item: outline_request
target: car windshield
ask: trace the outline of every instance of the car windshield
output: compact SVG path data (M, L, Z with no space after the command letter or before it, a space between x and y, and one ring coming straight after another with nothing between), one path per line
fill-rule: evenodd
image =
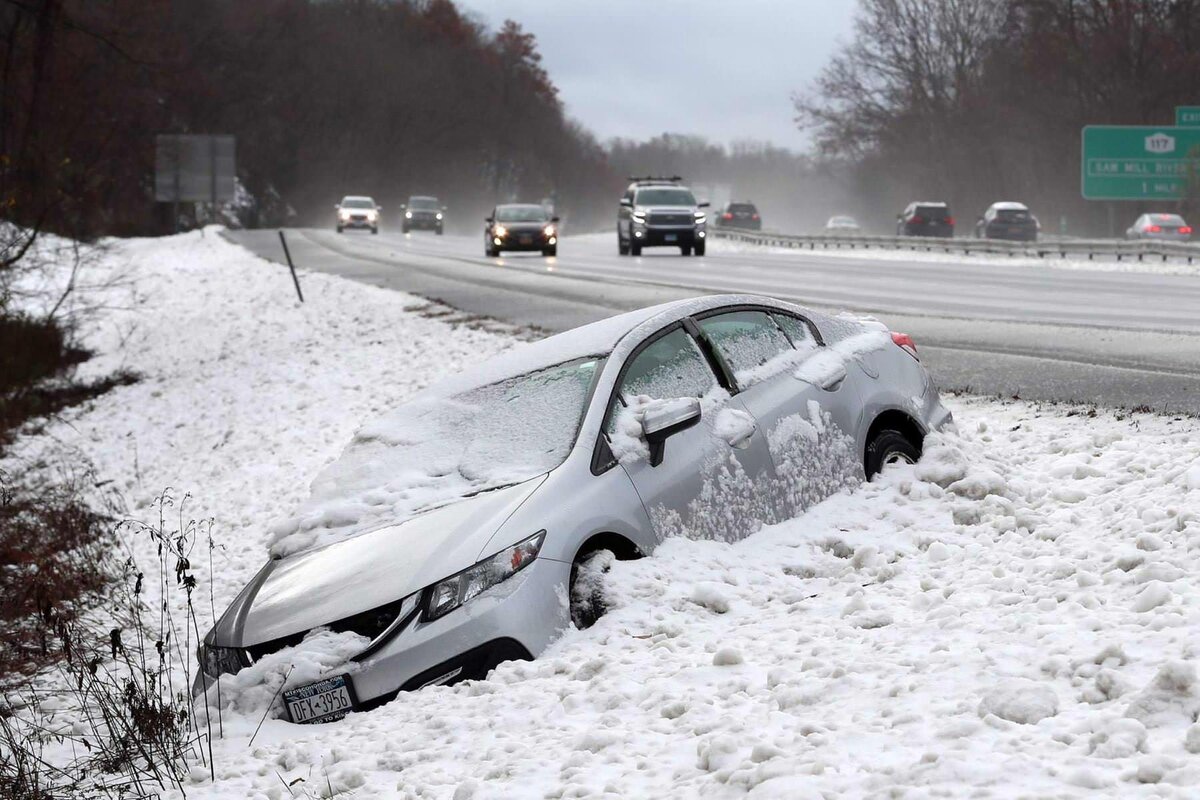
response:
M943 220L949 218L950 214L948 207L944 206L918 206L914 214L928 219Z
M546 209L538 205L507 205L497 207L495 216L498 221L505 222L537 222L546 221L549 217Z
M1030 211L1024 209L999 209L996 215L997 219L1004 222L1008 222L1027 221L1031 219Z
M691 191L686 189L675 187L663 187L640 189L636 194L636 205L653 206L696 206L696 201Z
M416 210L439 210L439 205L436 198L426 197L414 197L409 199L408 208Z
M365 209L371 209L375 208L375 204L373 200L369 198L356 197L352 198L348 197L343 199L340 205L344 208Z
M592 357L568 362L450 396L419 398L362 427L339 458L324 469L313 482L311 496L292 519L279 529L273 552L282 555L350 537L386 524L395 524L418 513L469 496L528 480L560 466L573 446L600 359Z

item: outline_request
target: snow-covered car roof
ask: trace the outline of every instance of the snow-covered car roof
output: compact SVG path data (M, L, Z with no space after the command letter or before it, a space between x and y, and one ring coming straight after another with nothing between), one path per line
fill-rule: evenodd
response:
M992 208L999 210L1028 210L1028 207L1024 204L1019 202L1005 201L992 203Z
M342 202L351 201L364 201L374 203L373 197L367 196L358 196L348 195L343 197Z

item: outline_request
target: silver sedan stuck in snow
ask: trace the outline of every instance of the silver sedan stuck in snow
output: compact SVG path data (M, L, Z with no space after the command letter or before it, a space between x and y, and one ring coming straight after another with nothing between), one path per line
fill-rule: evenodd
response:
M315 479L309 500L274 530L270 559L219 619L201 646L197 695L242 672L283 659L320 668L297 671L281 693L288 716L295 722L322 722L379 704L402 691L484 676L501 661L535 657L569 625L588 626L604 608L596 575L612 560L649 554L667 536L733 540L798 514L835 492L852 488L894 461L916 461L926 434L951 420L910 339L871 320L825 315L769 298L715 295L627 313L527 345L435 386L359 430L342 455ZM304 647L326 648L305 661Z

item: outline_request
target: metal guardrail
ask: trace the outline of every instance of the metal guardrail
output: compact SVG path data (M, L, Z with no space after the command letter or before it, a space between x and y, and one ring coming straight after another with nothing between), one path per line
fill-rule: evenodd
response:
M1153 241L1138 241L1059 239L1050 238L1032 242L1017 242L991 239L819 234L809 235L715 228L709 234L717 238L754 244L799 249L893 249L960 254L1026 256L1042 258L1057 256L1080 255L1092 260L1098 256L1115 257L1118 262L1128 258L1140 261L1158 256L1164 262L1171 258L1185 259L1189 265L1200 258L1200 244Z

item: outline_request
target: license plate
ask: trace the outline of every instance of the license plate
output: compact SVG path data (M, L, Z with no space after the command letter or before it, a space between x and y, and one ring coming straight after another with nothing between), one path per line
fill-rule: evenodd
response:
M329 722L340 719L355 708L356 704L353 688L348 675L338 675L321 681L284 692L284 698L290 719L293 723L306 724Z
M519 237L519 243L525 245L532 244L533 240L533 237L528 235Z
M676 234L664 234L664 242L675 242L678 238Z

